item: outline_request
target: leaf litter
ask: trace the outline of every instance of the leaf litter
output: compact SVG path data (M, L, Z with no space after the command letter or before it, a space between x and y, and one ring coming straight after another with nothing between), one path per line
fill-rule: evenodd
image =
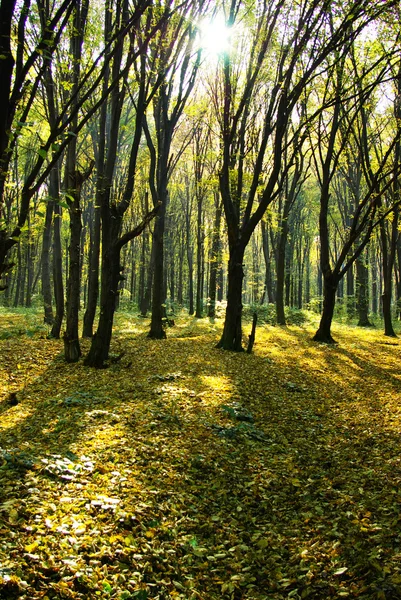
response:
M312 329L260 327L252 355L228 353L214 348L220 330L205 320L187 320L173 329L166 342L146 339L146 322L120 312L113 340L113 351L126 351L122 360L101 372L62 362L62 342L43 338L43 334L3 338L0 350L0 534L0 598L40 599L65 598L239 599L258 600L289 598L401 598L401 562L400 505L401 501L400 416L400 345L386 346L379 331L336 328L337 347L328 347L311 342ZM17 395L17 405L6 402L12 392Z

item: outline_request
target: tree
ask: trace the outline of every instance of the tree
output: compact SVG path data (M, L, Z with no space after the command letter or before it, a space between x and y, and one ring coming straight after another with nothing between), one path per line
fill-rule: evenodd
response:
M277 322L280 326L286 324L284 308L284 291L286 264L286 255L289 230L289 224L290 212L298 198L305 180L309 176L308 170L305 166L305 153L296 136L293 136L293 142L296 146L293 156L294 165L291 170L287 170L286 163L287 149L284 150L283 157L283 163L286 173L284 177L282 189L279 194L279 226L276 256L276 273L277 277L276 288L276 308Z
M401 169L401 143L399 135L395 141L393 152L393 161L394 175L392 181L392 185L384 196L385 207L381 197L379 200L379 210L387 212L392 208L390 215L391 219L390 224L387 219L380 219L380 235L382 255L383 279L382 305L384 322L385 336L396 337L392 322L392 311L391 306L393 273L399 237L399 217L400 187L399 180ZM394 117L399 129L401 122L401 66L399 66L395 81L394 108ZM369 164L369 172L371 168Z
M374 167L370 158L372 146L376 142L369 133L368 116L365 107L368 98L372 98L374 91L388 74L391 54L374 57L372 65L368 53L364 62L360 66L355 59L355 47L350 43L328 66L329 76L326 80L323 95L325 99L331 98L332 104L329 114L325 111L320 113L317 125L317 140L313 148L313 155L320 188L320 207L319 222L320 244L320 264L323 276L324 288L323 310L318 330L314 337L315 341L333 343L331 327L338 284L364 250L375 227L381 223L386 213L380 210L382 202L381 198L391 186L394 174L389 166L389 160L400 133L399 129L386 145L385 150ZM338 248L332 265L331 256L329 223L332 182L338 170L339 163L349 146L349 139L354 139L359 152L354 160L361 162L364 174L363 188L360 177L348 178L347 182L350 187L355 183L353 193L356 199L347 230L343 234L341 247ZM353 154L352 149L348 156Z
M85 172L79 170L77 164L77 137L74 135L68 146L66 154L65 177L65 196L68 204L70 225L69 270L67 281L67 303L66 326L63 338L64 342L64 354L66 362L76 362L81 355L79 339L79 312L81 285L80 277L81 271L81 251L80 247L82 227L81 210L81 191L84 183L92 173L94 163L92 162ZM69 82L71 87L70 111L74 114L71 124L74 130L78 126L79 87L81 72L82 51L89 6L89 0L79 0L74 8L74 19L72 25L70 41L70 56L71 78Z
M85 365L99 368L103 367L108 357L112 332L112 327L121 272L120 255L122 248L141 233L160 209L160 203L156 202L154 208L145 215L141 223L126 232L122 230L124 216L130 205L134 193L138 158L147 108L162 81L158 78L152 79L146 69L148 46L154 35L167 24L170 14L168 9L155 17L153 10L149 9L148 13L140 12L131 35L129 52L126 61L127 67L134 67L136 62L137 87L136 96L132 98L135 109L135 122L124 189L120 198L113 199L110 193L115 164L115 157L121 113L127 88L126 82L122 81L120 86L115 86L113 91L110 136L108 151L110 159L107 160L108 170L104 175L102 183L103 191L101 198L102 248L100 314L96 333L92 339L91 348L85 360ZM123 47L121 43L120 52L113 63L113 67L119 74ZM125 3L121 19L127 18L125 14L128 9L128 3Z
M197 30L196 23L208 5L206 0L184 2L178 7L176 12L152 43L151 48L152 67L162 82L153 100L153 117L155 129L155 140L152 138L149 125L146 118L145 128L146 138L152 160L149 178L149 184L154 205L160 201L160 208L155 223L153 234L154 270L152 297L152 316L149 337L161 340L166 337L164 328L165 306L163 273L164 265L164 237L166 213L169 197L168 184L173 169L186 144L185 142L173 160L171 150L174 134L195 84L201 58L201 48L195 49Z
M217 282L218 272L221 265L221 223L222 211L223 209L220 195L218 190L215 190L213 195L214 201L214 206L215 214L213 223L211 244L210 251L210 268L209 291L209 299L208 318L215 318L216 314Z
M316 77L326 58L345 45L384 9L370 1L362 0L342 10L341 17L337 17L333 27L329 27L329 15L334 3L305 0L295 7L283 0L261 5L250 15L247 9L246 19L250 25L243 37L243 46L235 51L225 53L221 62L219 85L215 87L214 103L218 110L222 153L222 166L220 172L220 187L228 229L229 253L227 307L223 334L218 345L223 348L238 351L242 350L242 292L244 252L254 230L282 186L287 172L282 166L283 149L291 147L292 137L288 134L295 108L305 90ZM231 0L227 7L227 26L234 32L235 23L241 18L245 19L244 8L240 0ZM287 170L292 167L295 157L293 153L287 159ZM259 128L255 135L255 125Z
M91 129L96 165L96 194L93 211L93 221L90 228L90 249L88 271L88 296L83 325L83 337L93 337L93 326L99 294L99 264L101 241L101 208L103 195L109 193L111 185L111 179L117 155L116 148L117 136L111 136L113 132L107 126L107 119L113 112L113 105L116 100L116 93L114 93L111 100L103 103L100 110L97 126ZM109 1L106 1L104 11L104 40L105 46L112 39L113 25L112 12ZM110 75L110 66L109 61L104 72L102 86L102 92L104 96L109 85ZM115 77L118 73L117 69L121 67L121 55L117 54L112 60L114 66L113 71ZM107 155L108 164L106 166L106 147L111 145ZM117 24L119 19L115 18Z
M28 46L27 34L30 0L26 0L21 4L13 0L0 3L0 53L3 58L0 62L0 78L2 82L0 93L0 263L0 279L13 267L12 263L7 262L7 257L12 247L17 244L28 214L30 201L42 181L38 184L37 178L51 144L56 139L55 130L50 134L47 141L42 147L27 176L22 189L17 221L11 232L7 229L13 225L4 219L5 186L9 173L9 168L16 145L27 123L38 89L41 78L52 56L62 37L63 32L72 12L74 4L74 0L65 0L60 4L54 5L52 13L48 14L46 19L39 19L39 28L32 37L36 42L32 48ZM11 42L13 27L17 41L15 56L11 46ZM38 8L40 15L44 8L39 1ZM32 82L31 77L35 68L36 72ZM61 127L57 134L65 129Z

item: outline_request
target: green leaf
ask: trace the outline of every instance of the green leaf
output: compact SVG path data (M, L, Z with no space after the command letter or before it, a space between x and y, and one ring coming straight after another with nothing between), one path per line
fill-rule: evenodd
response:
M114 590L113 589L109 582L105 581L103 583L103 589L106 593L110 593Z

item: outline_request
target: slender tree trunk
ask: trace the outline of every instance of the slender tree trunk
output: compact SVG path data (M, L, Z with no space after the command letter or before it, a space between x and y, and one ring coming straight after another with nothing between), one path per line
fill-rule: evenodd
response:
M282 222L280 235L278 244L277 255L276 274L277 278L276 291L276 313L277 323L280 325L286 325L284 306L284 288L286 280L286 274L287 258L286 254L288 233L288 217L284 217ZM287 281L287 294L289 299L289 285ZM289 303L287 298L287 304Z
M169 249L169 245L168 240L169 236L167 236L167 243L165 247L165 251L163 263L163 291L162 296L164 299L163 307L164 309L164 318L168 317L167 316L167 309L168 287L168 269Z
M291 273L291 254L290 249L287 243L285 254L285 305L290 307L291 301L292 278Z
M230 254L228 268L228 279L227 302L226 314L224 328L222 336L217 346L226 350L243 351L242 342L242 285L244 277L243 264L244 254L245 248L238 243L230 249Z
M93 211L93 222L90 228L90 246L88 268L88 289L86 310L84 315L83 326L83 337L92 337L93 333L93 325L95 317L99 291L99 263L100 245L101 229L100 206L96 204Z
M193 273L193 250L192 246L188 245L187 250L188 274L188 289L189 311L189 315L194 315L194 296Z
M217 280L217 299L218 303L223 301L224 291L224 274L223 265L220 263L218 267ZM221 249L221 242L220 244L220 251Z
M265 267L265 280L266 300L268 304L275 304L275 297L273 289L272 265L271 260L270 247L268 226L266 224L264 220L261 221L262 240L262 244Z
M393 271L398 235L398 210L394 209L393 220L391 227L391 235L389 240L387 236L387 223L381 222L380 228L382 247L383 286L383 290L381 298L384 323L384 336L396 337L392 321L392 295Z
M32 234L29 229L29 235L26 246L26 275L27 273L26 283L25 307L30 309L32 302L32 297L33 275L34 261L33 246L30 238ZM28 225L30 228L30 220L28 217Z
M78 330L79 324L79 312L81 281L80 283L81 239L82 223L81 219L80 198L79 192L70 188L69 192L71 197L74 192L74 201L69 211L70 219L70 243L68 251L69 257L69 267L67 285L67 291L66 329L63 335L65 360L68 362L77 362L81 355Z
M348 316L351 320L355 315L355 295L354 274L352 266L347 272L346 277L347 311Z
M298 265L298 277L297 304L298 309L301 310L303 306L303 284L304 268L304 264L305 264L303 260L301 260Z
M397 242L397 286L396 290L397 296L397 315L398 319L401 319L401 236L399 236Z
M324 277L324 292L323 309L318 330L313 338L314 341L330 344L336 343L331 334L331 328L335 305L336 295L338 284L338 280L330 274L330 275Z
M61 231L61 206L56 202L54 206L53 242L53 279L55 302L56 309L55 316L50 336L56 339L60 337L61 328L65 310L64 301L63 271L62 266L63 261L62 254Z
M147 240L145 238L145 233L142 238L141 251L141 255L139 271L138 299L138 305L142 314L142 308L144 303L146 284L146 257L147 259L146 244ZM147 308L146 308L143 316L146 316Z
M152 248L150 255L148 259L148 271L146 285L145 293L140 308L141 316L146 317L148 311L151 305L152 291L153 287L154 267L154 262L155 258L154 256L153 243Z
M44 322L49 325L53 325L54 319L52 304L52 296L50 270L50 258L51 234L54 203L51 199L47 204L46 211L42 245L42 290L44 305Z
M203 228L202 217L202 203L201 199L198 199L197 222L197 250L196 254L197 262L197 271L196 294L196 303L195 318L202 318L203 306L202 290L203 286L203 273L202 269L203 255L203 236L202 232Z
M164 259L164 236L166 209L167 202L165 198L162 202L157 218L156 216L153 237L154 263L154 271L152 295L152 316L150 329L148 337L155 339L166 339L166 333L164 328L165 310L165 304L163 279Z
M170 267L169 271L170 275L170 294L171 302L174 303L175 301L175 260L174 251L173 240L171 240L170 255Z
M153 269L152 256L148 259L149 234L147 230L145 230L142 236L141 245L141 254L139 274L138 304L141 315L145 318L149 308L151 288L152 274ZM148 203L148 193L145 191L145 202L144 204L145 212L148 212L149 208Z
M42 257L40 256L37 267L36 272L33 279L32 286L32 295L33 295L37 293L38 284L41 277L42 269ZM36 247L35 246L34 251L35 256L38 256L38 248Z
M310 276L311 272L310 255L310 246L308 243L308 247L305 253L306 266L306 270L305 293L305 302L308 309L310 304L311 296L311 280Z
M210 269L209 292L209 299L208 318L214 318L216 313L217 274L219 266L220 234L222 210L222 205L219 199L219 195L216 191L215 196L215 217L212 238L210 256Z
M22 261L21 244L18 244L17 253L17 270L16 283L14 297L13 306L18 308L19 304L19 300L21 291L21 286L23 290L23 278Z
M372 313L376 315L378 314L378 278L377 259L375 253L372 248L371 257L371 269L372 291Z
M368 268L365 261L367 259L362 255L356 259L356 280L357 302L357 307L359 319L358 322L358 326L365 327L370 327L371 325L369 318L369 309L368 286Z
M179 250L179 268L178 272L177 293L177 302L181 307L183 303L183 275L184 253L184 244L182 243L182 239L180 239Z

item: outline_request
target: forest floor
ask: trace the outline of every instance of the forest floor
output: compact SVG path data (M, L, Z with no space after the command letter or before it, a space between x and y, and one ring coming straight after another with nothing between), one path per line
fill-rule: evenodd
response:
M179 318L164 342L146 339L148 321L119 313L112 344L113 354L125 350L123 358L101 371L63 362L61 341L47 339L40 314L28 316L0 309L0 598L35 600L74 598L245 600L325 598L401 599L401 341L384 337L380 330L335 326L336 347L312 343L313 327L258 327L253 355L229 353L215 348L223 322Z

